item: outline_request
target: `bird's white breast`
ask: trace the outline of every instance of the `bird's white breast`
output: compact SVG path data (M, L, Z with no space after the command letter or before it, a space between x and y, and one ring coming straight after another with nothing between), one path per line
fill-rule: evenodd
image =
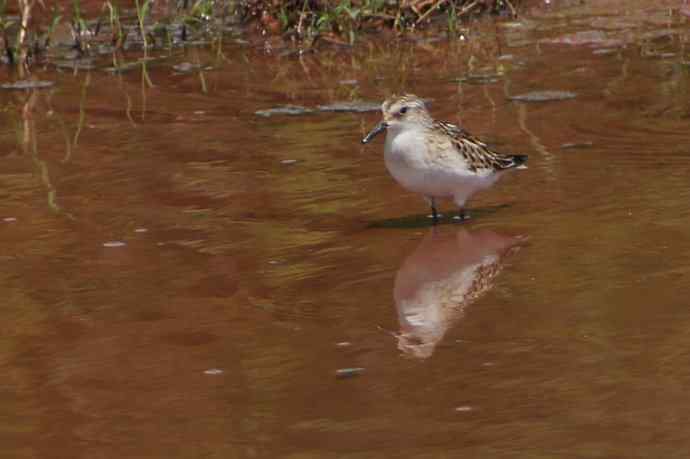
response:
M392 176L406 189L432 197L468 195L496 180L494 177L484 179L470 170L465 160L454 148L450 142L437 144L432 147L425 137L430 134L422 127L408 127L403 129L390 129L387 133L384 154L385 164Z

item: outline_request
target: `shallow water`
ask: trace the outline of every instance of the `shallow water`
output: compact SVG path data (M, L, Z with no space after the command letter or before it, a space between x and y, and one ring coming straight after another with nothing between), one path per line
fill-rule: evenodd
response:
M176 51L149 65L150 89L138 68L124 74L38 69L36 75L57 85L37 92L0 92L0 232L0 279L5 299L0 306L0 367L5 378L0 393L0 443L3 457L517 457L683 457L690 446L687 356L690 352L690 235L688 231L690 87L687 20L672 1L655 6L610 2L603 8L562 4L559 8L530 10L518 23L480 22L467 31L464 40L375 41L354 49L285 56L278 44L228 39L223 46ZM376 113L324 113L263 117L254 112L292 104L310 108L350 100L376 101L404 89L430 99L433 115L460 124L503 150L530 154L529 169L511 175L470 202L470 222L451 223L452 204L442 204L447 222L432 230L423 200L398 188L383 166L381 139L363 147L358 141L379 120ZM512 102L507 97L539 90L572 91L575 99L534 103ZM207 69L178 75L172 67L184 61Z

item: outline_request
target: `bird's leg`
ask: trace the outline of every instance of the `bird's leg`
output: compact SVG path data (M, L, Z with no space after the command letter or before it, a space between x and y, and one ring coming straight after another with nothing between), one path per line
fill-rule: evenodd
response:
M458 214L458 220L461 220L459 221L464 222L465 220L469 220L470 218L469 214L466 212L464 207L462 207L461 206L460 211Z
M461 222L470 219L470 217L465 211L464 207L461 207L457 216L453 217L453 220L459 221Z
M433 223L436 224L438 221L438 213L435 205L435 201L433 197L431 197L430 199L429 197L430 203L430 207L431 205Z

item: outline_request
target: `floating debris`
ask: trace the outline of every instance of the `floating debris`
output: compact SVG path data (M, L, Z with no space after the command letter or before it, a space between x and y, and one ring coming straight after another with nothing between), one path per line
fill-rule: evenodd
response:
M6 217L2 219L4 220L2 221L7 222L16 222L17 220L17 218L13 217Z
M593 144L590 140L585 142L564 143L559 147L562 149L571 149L584 148L588 148L593 146Z
M494 84L499 82L502 75L495 73L490 73L488 74L469 74L463 77L454 80L454 82L483 85L486 84Z
M126 246L126 243L121 241L111 241L103 243L103 247L112 248L116 248Z
M457 412L466 412L473 411L473 408L470 406L459 406L455 408L456 413Z
M622 40L610 38L606 32L598 30L591 30L589 31L581 31L561 36L556 38L543 40L543 43L556 44L573 45L571 46L594 45L604 47L620 46L624 44Z
M134 232L139 233L143 233L148 232L148 229L146 228L136 228L134 231Z
M314 110L302 106L290 105L285 106L272 108L263 110L259 110L254 113L259 116L266 117L285 115L289 115L293 116L298 115L303 115L313 113Z
M360 101L353 101L351 102L337 102L326 105L318 105L317 110L324 112L356 112L360 113L364 112L379 111L381 106L379 103Z
M208 369L203 372L206 375L211 375L215 376L216 375L220 375L224 373L225 372L221 369L215 368L210 368L212 369Z
M173 66L173 70L178 73L190 73L194 71L201 69L201 65L188 62L183 62Z
M344 342L339 342L335 344L338 347L347 347L351 346L351 343L346 341L342 341Z
M545 90L543 91L534 91L523 94L507 97L511 100L525 102L538 102L555 101L566 100L575 98L577 94L572 92L556 90Z
M4 89L13 90L21 90L42 89L49 88L55 85L55 83L51 81L33 80L21 80L11 83L3 83L0 88Z
M309 49L286 50L280 53L279 55L281 58L300 57L305 55L309 53L313 53L316 51L312 48L307 48Z
M363 373L366 369L359 367L353 368L345 368L336 370L336 378L341 379L351 378L359 375Z
M298 160L294 159L286 159L279 162L282 164L287 165L294 164L298 162Z
M360 113L376 111L380 110L380 103L360 101L353 101L349 102L337 102L330 104L317 106L316 109L293 105L289 105L256 111L255 115L266 117L282 115L302 115L314 113L315 111L326 112L353 112Z
M124 73L135 69L141 66L143 62L139 61L140 62L132 62L123 64L116 66L106 67L102 69L105 71L111 73Z
M82 59L80 60L57 60L52 62L56 67L61 69L78 70L92 70L96 69L96 66L92 60L88 59Z
M671 58L676 56L676 53L668 52L664 52L660 53L650 53L644 56L648 58L665 59Z
M618 52L618 48L600 48L592 51L592 54L597 55L607 55L614 54Z

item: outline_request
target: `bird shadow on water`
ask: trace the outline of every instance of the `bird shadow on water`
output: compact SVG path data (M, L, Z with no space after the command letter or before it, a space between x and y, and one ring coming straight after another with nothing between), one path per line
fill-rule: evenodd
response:
M466 212L468 217L463 220L455 218L458 214L457 209L450 212L442 212L437 223L434 223L429 214L404 216L403 217L374 221L369 223L366 228L393 228L397 229L412 228L424 228L436 225L457 224L465 224L494 214L500 211L511 207L511 204L499 204L501 205L490 206L479 208L473 208Z

